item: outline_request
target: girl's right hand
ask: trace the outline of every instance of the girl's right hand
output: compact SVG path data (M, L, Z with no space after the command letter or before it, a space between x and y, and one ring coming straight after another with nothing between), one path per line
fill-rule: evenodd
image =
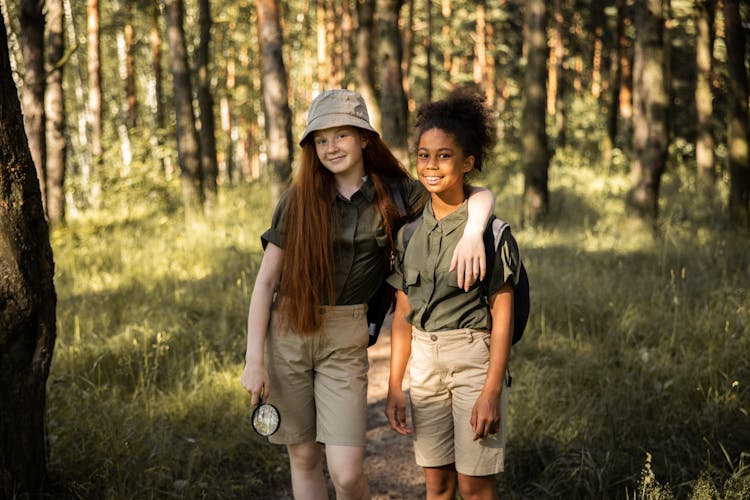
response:
M241 379L241 383L250 395L251 399L251 405L256 406L261 399L265 403L268 399L270 392L270 380L267 369L263 363L250 363L246 362Z
M406 397L403 390L389 390L386 405L385 413L393 430L403 435L409 435L412 431L408 427L406 421Z

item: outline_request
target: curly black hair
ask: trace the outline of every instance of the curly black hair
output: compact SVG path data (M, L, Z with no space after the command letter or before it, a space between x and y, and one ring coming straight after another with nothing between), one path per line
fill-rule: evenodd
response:
M462 148L465 155L474 155L474 169L481 171L484 164L484 158L496 139L494 113L486 104L486 99L483 95L464 88L458 88L450 93L446 98L422 105L417 112L416 127L416 144L419 144L422 134L434 128L438 128L454 136L457 143Z

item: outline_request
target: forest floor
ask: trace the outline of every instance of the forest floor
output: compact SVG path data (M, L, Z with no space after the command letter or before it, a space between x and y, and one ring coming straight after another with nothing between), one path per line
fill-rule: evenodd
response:
M390 324L386 320L377 343L367 349L370 364L368 376L368 424L365 467L373 500L400 499L412 499L425 498L424 479L422 468L416 465L413 450L411 436L402 436L391 429L384 412L388 386L390 347ZM408 370L404 384L408 387Z

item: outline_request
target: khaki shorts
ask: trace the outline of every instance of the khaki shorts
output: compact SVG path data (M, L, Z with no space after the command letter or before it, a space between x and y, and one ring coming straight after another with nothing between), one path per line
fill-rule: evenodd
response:
M500 400L501 423L499 433L474 441L470 421L472 410L485 382L489 363L489 351L490 333L468 329L444 331L432 333L419 331L414 327L412 334L412 347L410 367L410 394L412 405L412 416L415 432L414 447L417 464L423 467L437 467L455 463L456 470L461 474L473 476L487 476L503 471L508 389L506 375Z
M269 400L280 412L280 428L268 439L273 443L290 445L313 441L334 445L364 446L366 429L368 359L367 355L368 333L366 321L366 305L324 306L323 324L317 332L303 335L279 329L275 312L272 316L265 348L265 359L271 382Z

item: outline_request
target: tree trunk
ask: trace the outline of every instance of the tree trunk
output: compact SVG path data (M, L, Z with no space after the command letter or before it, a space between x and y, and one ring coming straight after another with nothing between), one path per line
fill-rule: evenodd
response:
M629 29L632 25L632 20L629 15L629 10L632 0L624 0L618 7L618 15L622 24L622 29L618 31L619 35L618 42L619 64L621 75L618 100L619 100L619 113L627 123L632 119L632 105L633 82L632 67L631 63L632 59L632 43L628 33Z
M0 324L0 498L42 498L46 486L45 411L45 388L54 347L56 322L55 318L56 296L53 283L54 265L42 203L40 187L26 139L16 88L12 79L4 20L0 25L0 124L0 206Z
M715 16L715 0L697 0L696 5L696 16L695 20L696 28L696 77L695 100L697 124L696 145L696 154L697 174L699 181L713 183L715 176L714 141L711 123L713 112L713 97L710 83L713 69L714 22Z
M198 75L198 98L200 117L200 139L201 161L207 208L214 207L216 201L218 168L215 132L214 103L211 88L211 81L209 69L210 51L210 32L212 23L210 7L210 0L199 0L200 41L197 53Z
M621 91L621 84L623 76L622 56L621 52L624 48L622 44L622 40L624 36L625 0L617 0L616 34L615 47L612 58L612 73L611 98L608 113L607 131L609 143L613 148L616 143L618 130L618 121L620 114L619 96Z
M546 95L546 57L547 51L546 26L546 9L544 0L527 0L526 7L525 32L527 52L527 63L524 77L525 99L522 120L522 132L525 182L522 220L533 224L541 220L549 211L548 171L549 161L547 138L545 129Z
M46 0L48 36L47 51L47 84L45 98L47 159L46 169L47 173L47 197L46 212L50 225L55 225L64 222L65 212L64 183L65 175L65 164L67 144L66 137L66 120L64 96L62 83L64 62L63 57L64 53L63 4L62 0Z
M28 144L36 170L40 185L43 205L46 205L46 153L44 100L45 96L45 75L44 26L45 22L43 12L44 2L37 0L22 0L21 4L20 43L23 54L23 85L22 92L24 125L28 139Z
M408 133L407 128L407 102L402 83L402 76L401 61L402 55L401 38L398 25L399 13L404 0L378 0L379 65L381 72L381 91L380 102L383 140L388 144L395 156L405 165L409 165L407 142Z
M92 159L94 164L97 168L101 164L102 148L101 140L102 130L102 99L100 53L99 32L99 0L87 0L87 29L88 39L87 58L88 76L90 139Z
M195 124L195 117L192 105L192 91L183 26L184 10L183 0L165 0L164 4L167 29L167 40L169 48L169 58L173 81L176 122L177 148L181 177L183 201L189 213L198 213L202 211L203 199L203 179L201 165L200 146Z
M636 5L636 37L634 57L633 138L633 146L634 160L632 168L632 186L627 195L626 205L628 215L654 228L657 220L660 180L665 167L668 144L668 121L669 101L665 76L665 60L663 44L664 22L662 0L640 0Z
M268 161L273 202L277 201L288 185L291 173L291 164L293 155L291 131L291 114L288 103L287 75L282 55L283 37L280 24L279 7L279 0L256 0L258 15L262 76L262 90L265 118L265 126Z
M151 54L152 69L154 82L153 89L154 112L153 125L155 132L151 137L150 142L155 153L157 160L168 179L172 173L172 167L168 156L162 154L164 143L165 118L163 96L163 82L161 56L162 44L161 31L159 25L159 9L158 0L152 0L149 6L151 25L149 33L149 46Z
M729 215L732 223L744 228L750 228L750 161L748 129L748 78L745 65L746 43L738 0L724 0L724 12L729 80L729 87L727 95L728 120L727 133L727 143L730 180L729 205Z
M373 71L375 64L373 57L373 43L374 23L373 19L375 6L375 0L357 0L357 7L358 24L357 31L357 53L356 57L357 77L359 85L358 90L365 100L373 127L377 130L381 130L381 119L380 109L376 95Z
M604 2L592 2L591 15L594 26L593 39L591 89L591 93L594 98L598 100L601 96L603 83L602 72L604 44L605 29L606 19Z
M565 128L564 87L565 83L564 66L565 51L564 30L564 22L562 0L555 0L553 3L554 9L552 29L550 29L551 47L548 67L547 90L547 99L546 103L547 113L555 117L557 140L557 147L564 147L566 138Z
M125 66L126 80L125 84L126 98L126 108L127 124L128 128L133 128L136 126L137 110L137 102L135 78L134 49L134 29L131 22L127 22L123 30L125 46ZM132 19L132 12L128 18Z
M237 140L234 123L232 118L233 110L232 106L234 94L236 78L236 71L234 50L230 49L227 61L226 70L225 91L220 100L220 110L222 134L225 138L224 159L224 167L223 169L225 181L229 184L234 184L237 180L235 173L234 146Z
M433 38L432 36L427 36L425 42L425 55L426 59L425 68L426 75L425 80L425 90L427 103L433 101L433 68L432 64ZM433 31L432 1L427 1L425 6L427 27L427 33L432 34Z

